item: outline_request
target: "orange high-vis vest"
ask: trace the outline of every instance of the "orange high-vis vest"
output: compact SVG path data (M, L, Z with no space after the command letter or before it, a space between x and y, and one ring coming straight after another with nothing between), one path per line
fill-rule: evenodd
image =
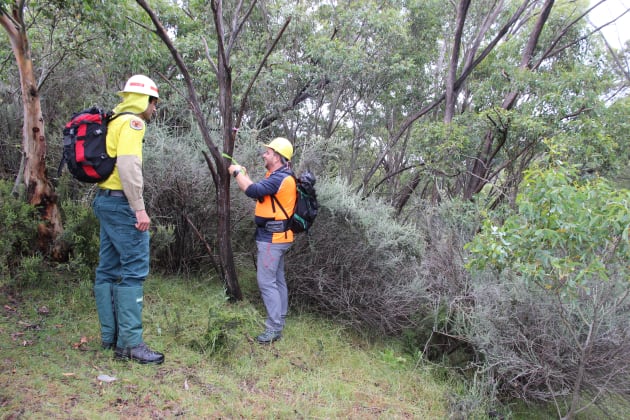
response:
M283 180L278 191L276 192L275 196L290 217L292 216L296 201L296 183L293 176L286 176ZM255 210L255 216L270 220L286 220L287 218L282 210L271 197L268 195L263 197L262 201L257 200ZM293 241L293 231L289 231L273 233L272 239L272 243L285 243Z

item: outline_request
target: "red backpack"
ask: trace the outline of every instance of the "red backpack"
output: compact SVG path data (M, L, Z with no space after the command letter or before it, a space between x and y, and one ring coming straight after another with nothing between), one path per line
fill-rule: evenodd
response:
M106 145L107 126L110 121L121 115L131 113L127 112L118 114L108 113L97 107L93 107L73 114L69 122L67 122L63 130L63 153L58 172L59 177L65 163L71 175L80 182L94 183L106 180L112 174L116 161L116 157L111 157L107 154Z

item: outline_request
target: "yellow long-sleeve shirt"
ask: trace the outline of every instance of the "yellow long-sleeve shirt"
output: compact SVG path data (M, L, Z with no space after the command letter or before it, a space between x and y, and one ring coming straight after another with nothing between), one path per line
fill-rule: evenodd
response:
M113 172L109 178L99 184L100 189L123 190L132 209L136 211L144 209L142 163L142 148L145 131L145 124L142 119L134 115L123 115L109 122L106 142L108 155L117 157L116 165Z

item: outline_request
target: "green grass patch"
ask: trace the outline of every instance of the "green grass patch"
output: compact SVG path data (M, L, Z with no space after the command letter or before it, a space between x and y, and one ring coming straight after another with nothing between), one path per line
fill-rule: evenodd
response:
M97 318L90 281L77 282L51 276L35 287L31 284L18 290L3 284L0 299L0 418L11 418L191 418L448 418L448 400L452 387L448 381L434 379L431 368L420 365L403 353L395 343L375 342L338 327L331 321L295 311L289 315L282 340L269 346L260 346L253 338L263 330L264 310L259 298L253 295L238 303L227 303L221 287L215 281L153 276L145 283L144 338L151 347L166 354L166 362L159 366L146 366L113 360L113 352L101 350ZM99 374L115 377L113 383L99 380Z

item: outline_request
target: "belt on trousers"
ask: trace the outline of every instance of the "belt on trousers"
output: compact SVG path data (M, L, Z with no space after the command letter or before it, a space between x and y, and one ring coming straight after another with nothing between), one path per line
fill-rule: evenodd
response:
M125 195L123 191L121 190L116 190L100 189L99 191L99 195L109 196L118 197L125 197Z

